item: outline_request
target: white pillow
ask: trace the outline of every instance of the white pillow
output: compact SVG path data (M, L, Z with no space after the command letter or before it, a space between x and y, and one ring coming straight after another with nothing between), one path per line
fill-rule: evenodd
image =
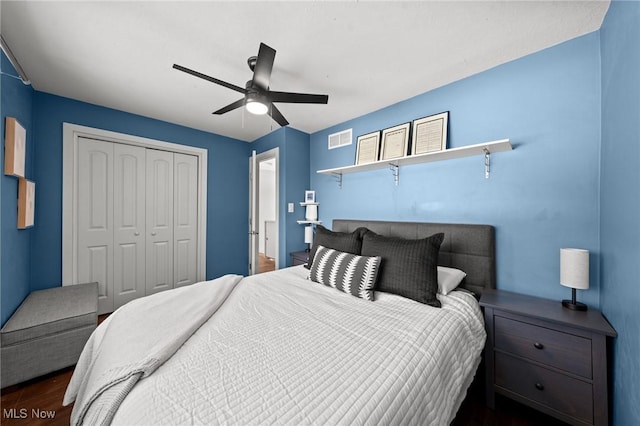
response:
M466 277L466 273L458 269L445 267L441 266L437 266L438 294L446 295L455 289L462 281Z

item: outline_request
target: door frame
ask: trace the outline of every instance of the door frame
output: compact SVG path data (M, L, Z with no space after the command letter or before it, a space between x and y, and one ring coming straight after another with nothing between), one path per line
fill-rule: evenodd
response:
M62 285L78 284L77 279L77 251L74 214L77 208L77 178L78 145L81 137L178 153L192 155L198 157L198 234L197 267L197 281L206 280L207 189L208 150L200 148L136 136L63 122L63 141L62 232Z
M260 219L259 208L260 203L259 200L259 163L273 159L275 162L275 230L276 235L275 250L276 255L275 259L275 270L279 269L280 251L280 175L279 146L275 148L256 154L256 159L255 182L258 193L255 199L256 207L255 205L257 219ZM251 196L251 188L249 198L249 217L252 217L252 213L254 197ZM251 177L252 171L252 155L249 158L249 173ZM255 243L256 256L256 260L259 243ZM249 256L249 262L251 262L251 253ZM259 226L257 232L261 232ZM256 271L256 265L252 269ZM250 177L250 188L252 183ZM254 236L249 235L250 238ZM249 246L251 249L251 242Z

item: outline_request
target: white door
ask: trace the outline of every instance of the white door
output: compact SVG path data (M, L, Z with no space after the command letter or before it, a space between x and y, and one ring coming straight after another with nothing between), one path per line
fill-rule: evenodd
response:
M78 157L77 241L77 283L98 282L98 309L100 313L112 312L114 307L113 248L114 235L113 224L113 204L114 144L107 142L84 138L80 138Z
M248 274L251 275L259 273L258 257L259 239L258 241L259 232L258 215L257 211L258 207L258 180L256 151L254 150L250 159L249 186L250 205L249 218L249 257Z
M277 240L276 229L276 221L265 221L265 256L269 258L275 258L276 252L276 244Z
M254 151L252 157L250 157L249 178L250 185L249 190L250 195L249 206L249 274L259 273L258 251L259 247L259 224L261 223L260 198L263 196L260 190L261 186L260 179L260 164L267 162L273 162L274 173L272 177L273 181L272 184L273 190L267 195L272 197L273 210L266 219L275 219L270 241L273 249L269 248L269 252L274 254L275 264L275 268L278 269L279 261L278 247L279 247L278 235L279 219L279 192L278 188L279 182L279 148L275 148L268 151L258 154Z
M206 276L206 240L207 152L203 149L157 141L65 123L63 127L63 241L62 260L63 286L87 282L99 282L99 314L110 312L132 299L159 291L204 280Z
M174 229L174 194L173 190L174 176L174 162L173 153L149 149L146 152L146 286L147 295L174 287L173 265Z
M197 211L198 204L197 200L198 188L197 182L198 160L196 156L181 154L174 154L174 277L174 286L177 287L192 284L197 281L197 258L198 234L197 230L198 218Z
M145 249L145 199L146 187L145 148L121 144L114 144L114 191L114 305L115 309L134 299L145 295Z

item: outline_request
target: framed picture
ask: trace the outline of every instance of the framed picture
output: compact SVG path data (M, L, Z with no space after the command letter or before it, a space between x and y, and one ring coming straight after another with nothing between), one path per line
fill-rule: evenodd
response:
M18 184L18 222L17 226L19 230L34 226L35 202L35 183L24 178L20 178Z
M315 203L315 191L311 190L306 190L305 193L305 203Z
M448 112L441 113L413 121L412 142L412 155L441 151L446 149L447 141Z
M18 177L25 177L25 160L26 138L26 131L14 117L6 117L5 126L5 175L10 175Z
M357 147L355 165L365 164L377 161L379 157L380 139L380 130L375 132L359 136L357 137Z
M410 123L406 123L401 125L386 129L382 131L382 138L380 160L388 160L407 156L409 139Z

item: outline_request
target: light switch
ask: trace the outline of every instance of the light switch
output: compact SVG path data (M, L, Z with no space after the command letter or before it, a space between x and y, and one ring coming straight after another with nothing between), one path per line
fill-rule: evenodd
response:
M293 213L294 211L294 203L288 203L288 211L289 213Z

